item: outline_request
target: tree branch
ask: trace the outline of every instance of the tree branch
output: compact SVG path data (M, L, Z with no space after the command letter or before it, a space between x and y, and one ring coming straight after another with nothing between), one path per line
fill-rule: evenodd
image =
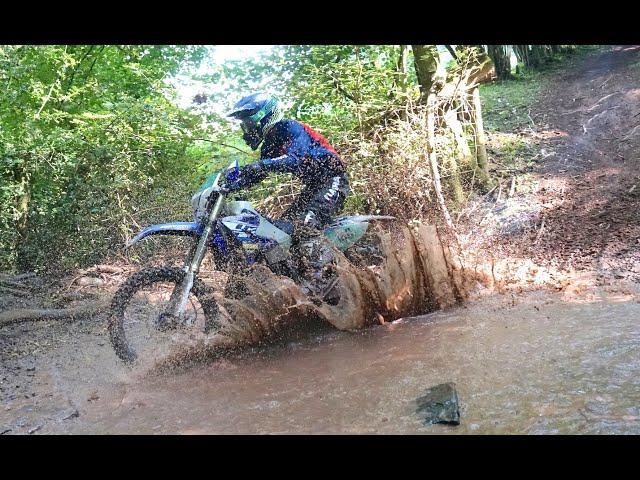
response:
M60 79L61 74L59 71L58 74L56 78L52 84L47 95L44 100L38 111L35 115L35 119L39 119L40 115L40 114L50 99L53 89ZM65 46L64 54L65 52L66 54L68 46ZM63 73L65 69L65 67L64 66L62 72Z
M329 73L328 75L333 81L335 88L347 98L357 104L359 103L356 97L351 94L347 91L341 86L339 80Z
M454 50L451 45L444 45L445 47L456 61L458 60L458 58Z
M81 66L84 61L91 52L95 47L95 45L91 45L87 50L77 65L74 69L71 75L67 86L65 89L65 93L69 91L73 83L74 78L76 73L77 73Z

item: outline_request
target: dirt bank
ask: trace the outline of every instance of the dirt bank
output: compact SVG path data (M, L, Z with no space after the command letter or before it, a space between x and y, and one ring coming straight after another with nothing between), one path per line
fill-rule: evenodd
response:
M510 204L521 206L529 214L527 228L503 229L487 243L503 255L531 259L538 265L594 274L597 285L617 280L640 281L640 153L640 46L615 46L589 56L572 68L565 70L549 82L539 101L534 104L530 116L535 125L526 135L541 148L541 153L533 171L533 192L515 196Z

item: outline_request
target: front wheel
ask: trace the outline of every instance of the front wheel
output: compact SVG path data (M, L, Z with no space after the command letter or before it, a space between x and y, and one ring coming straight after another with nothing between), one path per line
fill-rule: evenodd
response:
M218 308L211 291L200 279L195 279L190 294L186 310L180 318L167 318L166 311L172 292L181 282L185 274L183 269L166 266L145 268L131 276L117 291L112 301L108 329L111 343L118 357L126 363L132 363L139 359L150 360L163 354L166 347L172 343L177 334L208 333L217 326Z

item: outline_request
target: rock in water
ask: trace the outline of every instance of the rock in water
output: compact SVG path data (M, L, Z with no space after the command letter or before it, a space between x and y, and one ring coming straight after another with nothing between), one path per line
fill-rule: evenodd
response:
M418 408L417 412L425 424L443 423L457 425L460 423L460 419L458 397L454 383L450 382L430 387L425 394L417 399Z

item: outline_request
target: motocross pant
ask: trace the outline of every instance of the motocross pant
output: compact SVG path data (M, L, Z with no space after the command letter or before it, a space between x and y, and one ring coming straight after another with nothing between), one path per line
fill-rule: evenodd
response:
M319 186L306 186L298 197L294 202L284 213L280 218L290 221L296 226L301 225L319 230L326 225L342 210L346 198L350 191L348 179L344 173L333 177Z
M307 186L292 205L284 213L281 218L294 224L291 253L293 254L296 270L301 273L305 271L312 272L317 270L326 260L327 255L331 255L323 244L322 228L331 222L337 214L341 213L346 198L350 191L348 180L345 173L331 178L318 186Z

